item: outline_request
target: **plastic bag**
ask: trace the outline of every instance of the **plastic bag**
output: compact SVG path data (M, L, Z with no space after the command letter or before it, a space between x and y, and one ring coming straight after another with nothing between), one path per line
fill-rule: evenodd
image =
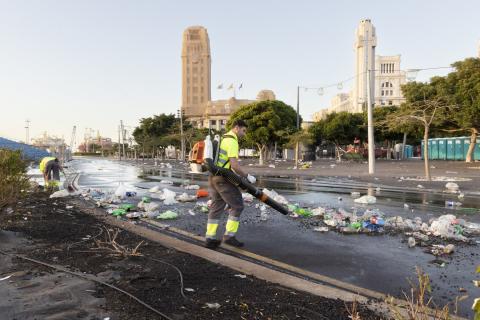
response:
M155 193L159 191L160 189L160 187L159 186L155 186L153 187L148 190L150 193Z
M163 191L164 199L164 203L165 205L169 205L173 204L178 203L175 199L176 193L166 188L164 188Z
M55 198L66 197L70 195L71 194L67 191L69 190L63 189L65 190L61 190L57 191L50 195L50 198Z
M176 219L178 216L179 215L175 212L168 210L164 212L156 217L158 219L167 220L172 219Z
M116 197L121 199L125 199L127 190L123 184L120 184L115 191L115 195Z
M376 197L372 196L366 195L364 196L363 196L354 200L354 202L364 204L372 204L376 203Z

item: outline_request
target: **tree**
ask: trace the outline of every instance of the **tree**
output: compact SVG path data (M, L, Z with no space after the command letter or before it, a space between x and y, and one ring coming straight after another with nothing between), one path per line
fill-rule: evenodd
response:
M363 115L359 113L338 112L340 113L334 113L328 114L326 118L315 123L310 127L310 131L315 141L319 144L326 142L334 143L339 156L340 145L352 143L356 137L362 138L366 137Z
M314 140L310 131L302 129L290 135L289 134L288 141L286 144L287 147L295 147L295 165L298 169L298 165L299 145L302 144L311 144L315 141Z
M174 137L170 136L173 132L174 127L177 120L174 114L162 114L158 115L154 115L153 117L143 118L140 121L140 125L134 129L133 136L136 142L144 152L154 152L160 146L167 146L173 142L171 141L177 141Z
M278 100L268 100L264 101L258 101L241 107L235 112L231 116L227 124L227 129L231 128L233 122L238 119L246 121L248 128L244 143L257 145L260 157L259 162L262 166L268 146L272 145L276 142L280 144L286 143L287 137L278 133L282 130L287 131L292 133L297 131L296 126L296 119L297 115L295 110L290 106Z
M424 149L423 153L425 170L425 177L429 182L431 179L429 161L428 141L432 125L438 127L442 125L447 117L448 113L455 107L449 104L449 98L444 96L439 95L439 85L434 81L430 83L412 82L402 86L402 90L407 102L400 107L396 112L387 116L387 122L390 128L394 128L404 125L420 124L423 128Z
M457 105L462 107L454 115L456 122L460 128L466 131L470 131L470 144L466 158L466 162L471 162L473 153L475 146L477 137L480 130L480 58L469 58L464 60L453 63L452 66L457 69L453 72L449 73L446 78L446 84L445 89L446 93L452 95Z

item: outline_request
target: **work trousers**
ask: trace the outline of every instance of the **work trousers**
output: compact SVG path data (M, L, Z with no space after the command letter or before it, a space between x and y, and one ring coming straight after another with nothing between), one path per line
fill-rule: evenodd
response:
M239 228L239 217L244 208L242 195L239 189L234 185L221 176L209 176L209 190L212 202L209 211L206 236L207 238L216 239L216 232L221 215L224 211L227 204L228 204L229 215L226 227L225 237L234 237Z

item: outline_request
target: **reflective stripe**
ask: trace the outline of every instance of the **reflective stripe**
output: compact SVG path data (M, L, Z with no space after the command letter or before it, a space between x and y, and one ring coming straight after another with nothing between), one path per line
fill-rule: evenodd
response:
M225 235L233 236L237 233L239 226L239 221L231 220L230 216L228 220L227 219L226 230Z
M221 149L219 151L220 154L227 155L227 152L225 150Z
M229 215L228 218L228 220L236 221L240 221L240 218L235 216Z
M211 238L215 239L216 237L218 225L218 223L207 223L206 238Z
M219 222L219 219L208 219L207 223L210 224L217 224L218 226Z

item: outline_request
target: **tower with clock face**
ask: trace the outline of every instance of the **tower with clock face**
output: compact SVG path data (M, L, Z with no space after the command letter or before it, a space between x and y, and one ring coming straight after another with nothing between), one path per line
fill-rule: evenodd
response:
M193 26L186 29L183 34L182 57L182 108L186 117L197 117L202 115L209 100L211 100L211 60L209 39L207 29L201 26Z

